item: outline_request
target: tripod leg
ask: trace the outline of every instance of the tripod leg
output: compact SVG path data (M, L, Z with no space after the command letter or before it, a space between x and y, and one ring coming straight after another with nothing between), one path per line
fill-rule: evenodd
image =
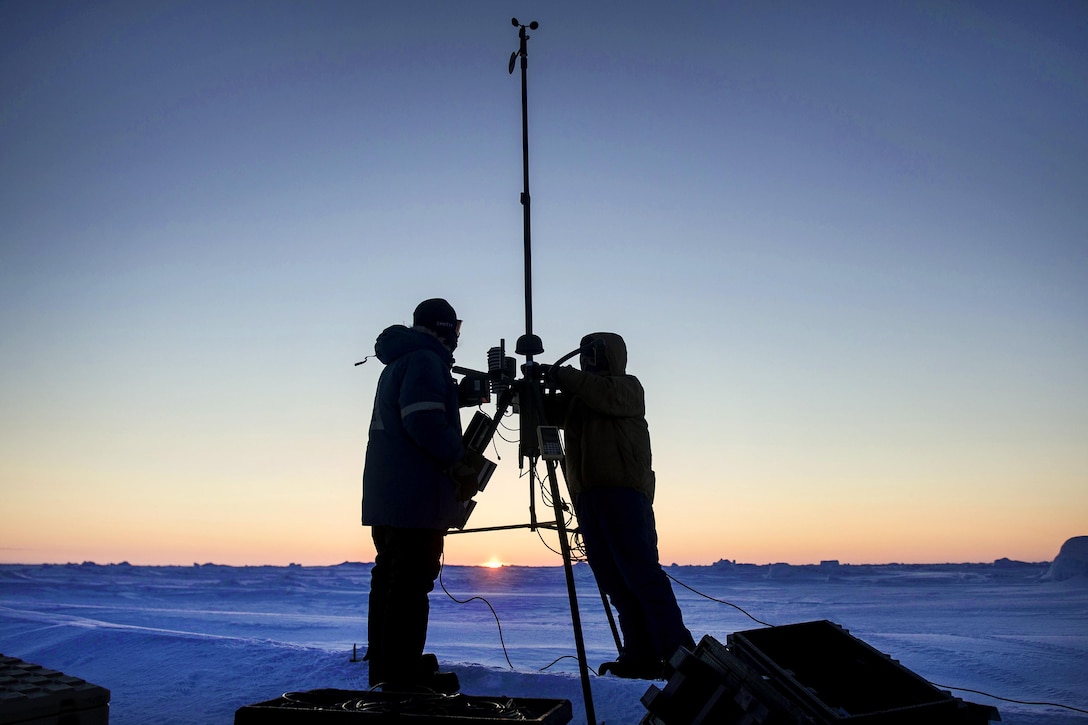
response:
M617 650L617 654L622 653L622 642L611 606L604 592L600 588L598 582L598 589L606 615L614 640Z
M587 720L588 725L596 725L585 647L579 612L569 543L557 480L555 462L548 459L546 462L558 536L564 565L578 660Z

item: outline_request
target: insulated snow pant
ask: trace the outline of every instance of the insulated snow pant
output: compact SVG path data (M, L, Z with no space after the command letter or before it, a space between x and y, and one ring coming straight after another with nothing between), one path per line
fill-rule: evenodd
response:
M368 617L368 648L366 658L369 663L369 680L372 687L381 682L411 682L418 678L419 663L426 643L429 613L429 596L440 570L444 541L444 531L376 526L371 529L376 552L375 562L371 572Z
M600 587L616 610L623 641L621 660L630 661L668 660L680 645L694 650L694 640L684 623L670 583L659 562L656 525L650 499L635 489L620 487L602 487L580 492L575 499L575 510L588 561Z

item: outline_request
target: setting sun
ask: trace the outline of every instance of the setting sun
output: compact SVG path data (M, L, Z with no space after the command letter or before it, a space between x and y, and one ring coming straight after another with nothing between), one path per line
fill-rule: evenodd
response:
M506 565L496 557L492 557L492 558L482 565L487 568L500 568Z

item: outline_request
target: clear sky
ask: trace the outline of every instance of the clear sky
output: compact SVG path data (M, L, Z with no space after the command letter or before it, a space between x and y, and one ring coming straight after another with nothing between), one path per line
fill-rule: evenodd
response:
M468 2L131 2L2 2L0 18L0 562L324 564L372 559L369 531L359 525L360 476L379 361L356 367L384 326L407 322L420 299L446 296L464 320L457 364L486 369L486 349L525 332L519 75L506 69L518 41L510 16L542 23L528 43L534 323L549 363L571 350L586 331L613 330L627 338L631 370L645 385L659 491L655 502L663 562L842 562L1050 560L1065 539L1088 531L1088 7L1082 2ZM449 562L560 563L532 531L451 536ZM526 523L529 492L512 444L499 445L500 470L480 498L474 526Z

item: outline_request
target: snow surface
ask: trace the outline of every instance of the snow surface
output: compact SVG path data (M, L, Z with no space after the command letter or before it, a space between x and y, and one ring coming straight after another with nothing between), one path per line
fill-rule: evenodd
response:
M237 708L274 699L286 692L330 688L366 690L366 663L350 661L355 643L362 658L370 564L347 563L330 567L139 567L86 565L0 565L0 653L75 676L111 690L111 725L232 723ZM828 562L814 566L719 564L667 567L671 576L704 594L734 604L772 625L827 619L939 686L976 689L1005 698L1050 702L1088 710L1088 578L1042 581L1049 566L1000 560L992 564L851 566ZM458 674L465 694L571 700L574 724L586 721L566 587L562 567L447 567L441 580L455 601L435 587L428 648ZM724 644L729 633L761 627L735 608L673 585L696 641L706 633ZM595 719L610 724L638 722L647 713L639 700L652 683L591 676ZM582 624L591 667L615 656L613 640L588 566L575 566ZM964 700L997 706L1006 725L1060 725L1088 722L1088 714L1052 706L1014 704L955 690ZM471 597L486 597L500 619L504 651L495 618L485 603Z

